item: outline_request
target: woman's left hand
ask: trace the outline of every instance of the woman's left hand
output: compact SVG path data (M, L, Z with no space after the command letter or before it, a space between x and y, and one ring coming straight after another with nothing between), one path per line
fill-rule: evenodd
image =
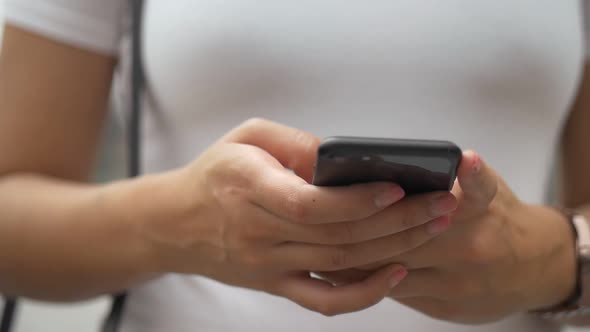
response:
M564 300L573 292L576 274L573 233L564 215L551 208L525 204L518 199L500 177L473 152L465 152L458 173L458 181L453 190L459 202L459 208L450 216L453 226L443 234L419 248L371 267L319 274L337 284L357 280L366 276L366 270L394 262L402 264L409 269L409 275L389 294L393 299L435 318L464 323L480 323L498 319L509 314L553 306Z

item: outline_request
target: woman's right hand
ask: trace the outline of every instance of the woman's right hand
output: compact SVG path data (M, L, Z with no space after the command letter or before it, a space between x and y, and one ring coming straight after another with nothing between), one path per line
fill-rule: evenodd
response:
M392 265L382 268L361 282L335 286L325 281L310 277L309 271L335 271L381 261L421 245L441 232L448 223L444 216L449 211L449 193L441 193L403 199L404 191L396 185L389 183L375 183L338 187L317 187L309 184L319 142L316 138L298 130L263 120L249 120L227 134L188 166L165 175L164 190L154 194L153 214L140 222L141 233L148 238L157 255L160 272L200 274L227 284L259 290L285 297L309 309L327 315L332 315L360 310L379 302L408 274L402 266Z

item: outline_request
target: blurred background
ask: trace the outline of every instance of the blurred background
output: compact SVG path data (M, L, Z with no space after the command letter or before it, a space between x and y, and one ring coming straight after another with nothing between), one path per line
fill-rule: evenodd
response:
M97 332L101 321L109 304L109 298L104 297L91 301L74 304L50 304L27 300L20 300L14 332L50 332L54 331L69 332ZM121 129L114 123L113 119L109 119L105 131L103 146L97 167L96 181L104 181L123 175L124 148L121 144ZM3 2L0 0L0 40L2 35L3 25ZM573 332L590 331L590 328L579 329L569 328L566 332Z

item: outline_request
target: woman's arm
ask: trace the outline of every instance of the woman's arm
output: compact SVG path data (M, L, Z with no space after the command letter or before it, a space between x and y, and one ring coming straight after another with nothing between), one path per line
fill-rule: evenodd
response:
M390 183L373 183L334 188L320 188L309 184L319 139L296 129L257 119L247 121L225 135L191 163L177 170L99 186L85 183L90 170L104 116L115 59L60 44L9 26L5 32L4 52L0 61L0 291L7 294L54 300L73 300L122 289L162 273L186 273L202 275L227 284L259 290L287 298L307 308L328 315L360 310L380 301L407 273L398 265L386 266L362 281L335 287L330 283L311 278L308 271L333 271L381 261L391 252L401 253L426 243L444 230L436 226L436 219L457 207L453 195L427 194L396 203L405 195L400 187Z
M562 176L563 182L562 199L564 204L571 208L583 209L590 213L590 99L590 65L586 65L579 92L565 127L562 139Z
M5 28L3 49L0 62L0 290L45 299L75 299L123 287L147 275L146 266L142 266L141 244L133 243L130 226L120 222L122 218L110 218L103 213L98 188L84 183L90 174L105 114L115 60L112 56L100 55L49 40L9 25Z
M561 159L561 173L562 185L561 200L564 205L577 211L585 215L590 221L590 64L586 64L578 94L564 129L561 147L562 152ZM585 326L590 325L590 317L586 316L572 318L568 323L576 325L581 325ZM590 303L582 303L585 305L590 305Z

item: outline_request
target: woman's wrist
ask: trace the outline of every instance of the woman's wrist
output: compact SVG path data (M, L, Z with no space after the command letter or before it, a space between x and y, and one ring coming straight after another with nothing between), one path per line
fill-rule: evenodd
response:
M93 228L97 239L106 242L102 244L93 244L99 246L95 251L102 250L103 259L113 262L110 268L120 270L116 274L122 289L154 278L163 273L152 245L142 233L141 226L149 217L153 210L157 208L154 203L158 194L153 185L155 177L148 176L139 178L122 180L97 187L87 197L85 205L80 209L78 218L86 218L89 227ZM111 290L115 292L120 290ZM151 205L150 209L146 208Z
M163 219L165 213L163 207L169 205L168 198L164 199L166 185L162 174L144 176L112 183L101 189L97 196L97 202L102 202L100 208L107 214L106 218L113 224L113 232L118 232L114 236L124 241L125 245L121 253L135 268L134 274L141 279L149 276L153 276L167 272L160 259L160 255L152 238L145 233L146 225L153 223L158 219Z
M567 217L574 239L574 255L576 266L574 286L568 297L558 304L540 311L545 317L563 321L564 319L568 321L572 319L577 319L580 315L587 316L590 311L590 293L588 290L590 283L590 277L588 274L588 263L590 252L590 223L587 217L588 213L587 209L582 208L578 211L570 210L562 210L563 214Z
M536 287L535 295L537 295L529 310L536 310L550 308L560 305L570 298L575 291L577 276L577 267L575 242L575 234L572 230L570 222L565 214L557 209L544 206L532 206L532 210L535 211L531 216L535 219L528 222L539 223L537 227L544 229L535 240L539 243L544 243L539 252L540 255L544 256L538 263L539 265L536 270L539 274L536 279L539 283L534 283L534 279L532 280Z
M135 251L137 258L136 263L142 274L155 275L173 272L197 274L202 274L206 272L205 254L193 249L199 247L200 243L206 242L209 232L205 222L201 222L205 217L200 203L197 180L192 178L185 168L164 173L148 175L136 179L128 180L113 184L111 188L106 189L114 206L113 210L116 215L113 219L122 221L129 233L129 238L134 242L131 246ZM193 248L191 262L189 267L182 256L189 248Z

